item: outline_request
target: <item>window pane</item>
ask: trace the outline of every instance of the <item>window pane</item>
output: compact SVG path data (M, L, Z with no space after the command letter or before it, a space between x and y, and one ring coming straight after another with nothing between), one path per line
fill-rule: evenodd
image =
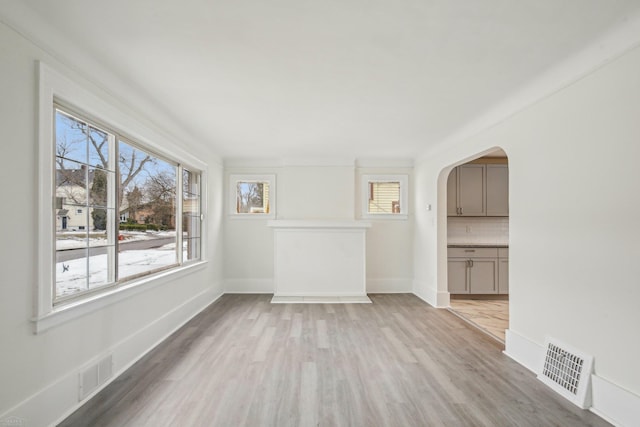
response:
M108 203L108 195L111 190L110 186L115 184L113 173L100 169L91 168L89 171L89 183L90 181L89 192L90 197L89 200L90 205L98 207L106 207Z
M109 139L107 133L90 126L88 138L89 159L88 164L96 168L110 169L109 166Z
M101 247L92 247L89 249L88 268L89 276L88 285L89 289L94 289L101 286L107 285L114 282L113 271L109 264L110 258L113 259L114 247L112 246L103 246Z
M120 211L118 217L126 217L126 222L121 224L119 236L118 280L131 276L160 269L177 263L176 240L176 181L177 167L151 154L120 141L119 146L120 186L119 193Z
M183 214L182 218L183 230L183 261L195 260L200 258L201 217L200 212L201 207L200 188L200 174L183 169Z
M90 216L92 227L88 234L88 240L89 246L94 247L111 245L115 242L114 229L113 225L115 212L114 209L94 208L90 208Z
M72 231L58 229L56 232L56 250L61 251L65 251L75 249L86 248L88 245L88 230ZM63 221L63 217L57 217L58 221L58 226L62 226L67 220Z
M56 278L55 297L57 298L88 290L87 259L87 248L62 250L56 252Z
M56 171L56 197L63 198L62 204L69 206L85 206L87 202L87 170L86 165L75 162L57 158Z
M269 213L269 182L238 182L236 188L236 213Z
M194 216L186 214L183 217L183 232L186 233L184 238L201 237L200 232L201 221L199 216Z
M201 238L185 238L183 242L183 260L192 260L201 258L200 257Z
M192 172L186 169L183 169L183 192L186 198L192 198L200 196L200 174Z
M109 164L109 152L113 136L59 110L56 110L56 137L55 178L56 188L54 214L56 222L56 286L55 299L88 290L88 288L115 282L114 250L105 248L108 244L113 247L115 210L109 203L113 204L114 197L109 195L114 193L115 181L115 165Z
M400 182L369 182L369 196L368 213L394 214L398 214L401 212L400 207Z
M56 116L55 120L56 130L56 156L61 158L73 160L86 164L88 155L87 138L86 132L87 128L86 124L70 116L65 114L56 109Z

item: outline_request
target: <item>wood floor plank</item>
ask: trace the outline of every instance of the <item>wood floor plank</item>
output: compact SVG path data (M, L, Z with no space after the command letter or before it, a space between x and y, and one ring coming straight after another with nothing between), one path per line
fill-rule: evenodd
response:
M450 426L608 426L606 422L589 412L578 409L537 380L532 373L502 354L502 345L446 310L434 309L412 294L370 295L373 304L270 304L271 295L225 295L152 351L62 423L62 427L83 426L121 427L172 426Z

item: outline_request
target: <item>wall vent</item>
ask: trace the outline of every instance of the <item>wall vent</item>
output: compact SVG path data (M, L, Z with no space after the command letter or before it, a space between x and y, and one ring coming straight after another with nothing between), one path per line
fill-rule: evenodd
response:
M110 354L96 362L93 363L83 369L79 375L79 384L78 399L81 401L91 394L107 381L113 374L113 364L112 355Z
M539 379L551 388L584 410L591 406L590 382L593 365L593 357L571 348L570 347L551 338L547 338L545 342L545 347L546 351L543 362L538 375Z

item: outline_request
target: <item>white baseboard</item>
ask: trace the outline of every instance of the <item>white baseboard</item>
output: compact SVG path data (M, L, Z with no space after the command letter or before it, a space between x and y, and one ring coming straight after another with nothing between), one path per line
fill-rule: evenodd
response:
M113 354L113 369L114 375L93 393L89 395L82 401L78 403L78 381L79 369L86 364L81 364L77 369L69 372L12 408L0 416L0 422L7 420L17 420L28 426L55 426L76 410L159 344L221 296L210 288L199 293L146 326L127 337L95 357L92 360L108 354Z
M506 329L505 340L505 348L504 353L511 358L531 371L537 374L541 364L544 351L544 347L536 343L509 329Z
M592 405L589 410L617 427L640 427L640 397L605 379L592 373L591 382ZM520 364L537 374L544 356L544 346L538 344L509 329L506 333L506 348L504 353Z
M449 307L450 300L450 296L449 292L438 291L434 289L426 287L423 283L414 280L413 285L413 293L421 299L426 302L430 305L437 308L444 308Z
M387 278L383 279L366 279L366 293L413 293L413 283L412 279L406 278Z
M315 296L302 296L280 295L274 295L271 301L272 304L346 304L373 303L366 294L364 295L351 295L347 296L343 295L321 296L313 295Z
M225 293L230 294L273 294L275 290L274 279L224 279L224 285Z
M225 279L225 293L233 294L252 293L275 293L274 279ZM367 279L366 284L366 293L412 293L412 280L405 278L386 278L384 279Z
M636 427L640 425L640 396L634 394L614 384L603 378L593 374L591 379L592 389L592 404L591 411L615 426L620 427Z

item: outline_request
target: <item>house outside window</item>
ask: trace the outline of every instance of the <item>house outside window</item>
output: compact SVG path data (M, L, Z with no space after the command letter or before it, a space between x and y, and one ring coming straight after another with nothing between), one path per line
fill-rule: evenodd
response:
M362 175L362 217L373 219L407 219L408 213L408 175Z

